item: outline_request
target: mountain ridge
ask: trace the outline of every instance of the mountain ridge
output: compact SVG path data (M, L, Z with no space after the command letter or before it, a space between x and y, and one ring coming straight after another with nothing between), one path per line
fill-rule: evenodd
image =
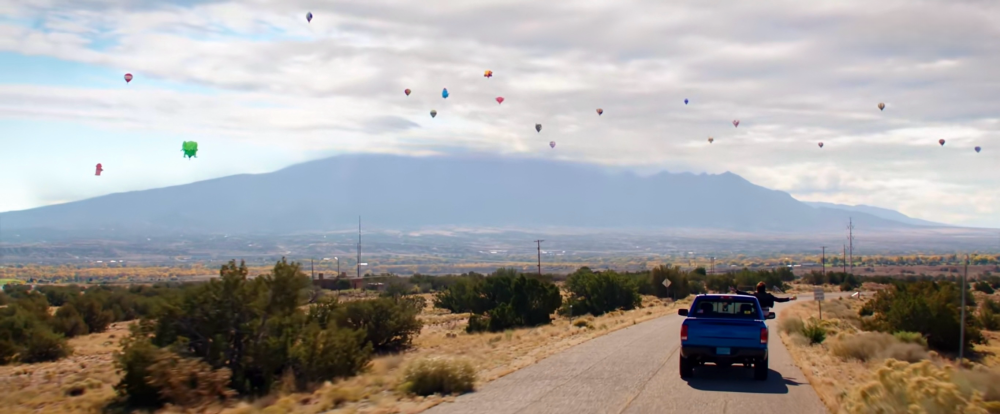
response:
M56 230L98 229L111 227L146 232L179 231L204 232L290 232L340 227L346 218L361 215L383 227L411 228L425 226L450 225L492 227L545 225L594 228L638 227L654 229L685 228L789 232L841 230L849 217L869 228L911 228L915 224L896 221L868 213L813 206L796 200L788 193L759 186L734 173L702 174L661 172L643 177L628 171L610 171L594 165L521 158L500 158L480 156L440 156L418 157L362 154L338 156L296 164L270 173L234 175L168 187L104 195L91 199L0 214L7 229L46 228Z

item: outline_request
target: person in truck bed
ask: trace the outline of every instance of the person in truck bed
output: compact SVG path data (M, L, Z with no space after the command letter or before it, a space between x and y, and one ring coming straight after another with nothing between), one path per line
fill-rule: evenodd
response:
M756 293L748 293L731 287L731 290L737 294L755 296L760 304L761 308L773 308L776 301L777 302L787 302L798 298L795 296L784 298L780 298L766 292L766 283L762 281L756 285Z

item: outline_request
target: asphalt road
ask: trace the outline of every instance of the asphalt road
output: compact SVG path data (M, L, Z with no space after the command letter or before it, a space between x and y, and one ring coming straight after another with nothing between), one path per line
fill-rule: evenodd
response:
M772 333L769 348L769 380L761 382L753 380L752 369L734 365L726 370L709 364L696 368L693 378L683 381L679 376L679 332L683 316L669 315L617 331L581 344L506 376L484 385L476 392L460 396L452 403L444 403L424 412L430 414L627 413L699 413L722 414L738 413L757 414L769 413L826 414L827 410L800 370L795 366L789 353L777 334L776 320L767 321ZM774 311L778 311L789 304L779 304ZM797 299L812 301L812 295ZM827 293L828 300L839 295Z

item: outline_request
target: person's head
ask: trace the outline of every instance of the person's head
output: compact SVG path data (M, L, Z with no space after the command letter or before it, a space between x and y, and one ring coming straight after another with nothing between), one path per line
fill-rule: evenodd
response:
M766 293L766 286L765 282L761 281L756 286L756 292L759 293Z

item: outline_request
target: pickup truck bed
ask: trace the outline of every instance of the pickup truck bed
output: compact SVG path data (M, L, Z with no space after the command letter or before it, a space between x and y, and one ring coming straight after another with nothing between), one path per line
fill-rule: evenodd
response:
M684 309L679 310L679 314L687 316L682 325L681 332L680 374L683 379L693 376L694 367L710 363L720 366L727 367L735 363L741 363L746 367L753 367L755 380L766 380L768 375L768 329L764 321L775 317L773 313L764 313L755 297L743 295L699 295L694 301L690 310Z

